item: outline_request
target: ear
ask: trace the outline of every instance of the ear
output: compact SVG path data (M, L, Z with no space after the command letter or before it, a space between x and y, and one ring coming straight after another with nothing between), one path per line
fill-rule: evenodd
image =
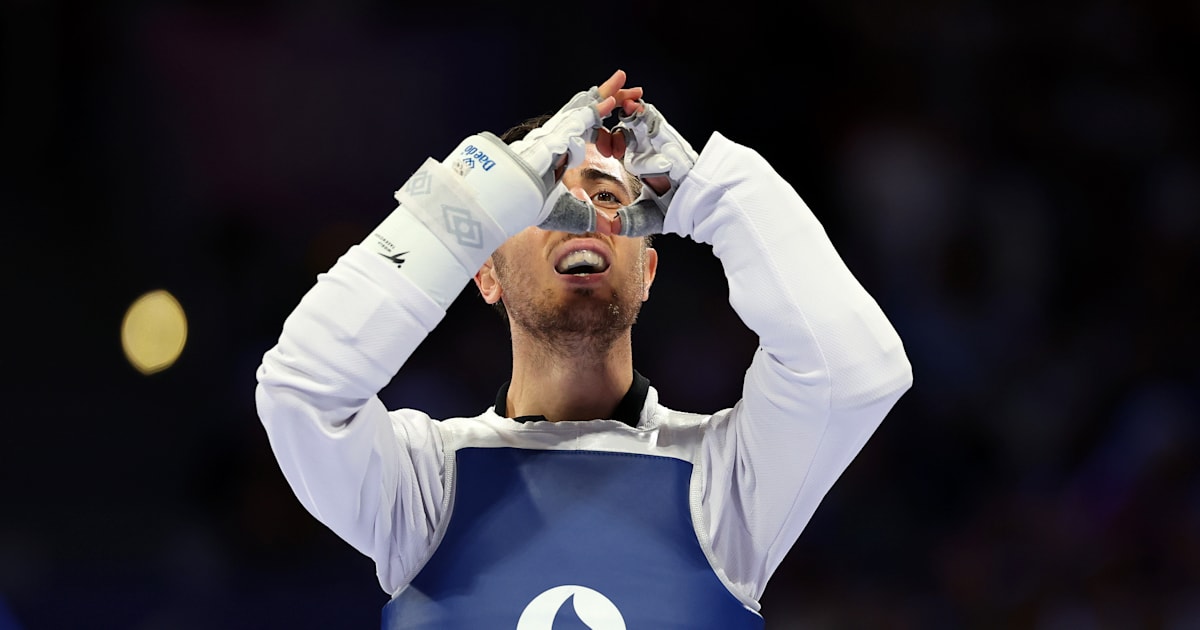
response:
M658 258L657 252L653 247L648 247L645 252L643 287L642 301L648 300L650 288L656 275Z
M490 256L484 263L474 276L474 281L480 292L481 296L487 304L494 304L499 301L502 295L502 288L496 273L493 260Z

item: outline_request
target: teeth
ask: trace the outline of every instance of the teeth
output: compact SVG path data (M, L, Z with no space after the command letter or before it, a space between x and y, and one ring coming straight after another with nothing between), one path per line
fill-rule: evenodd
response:
M598 273L606 270L607 264L599 254L590 250L577 250L567 255L560 261L556 267L556 271L560 273L570 273L574 272L583 273Z

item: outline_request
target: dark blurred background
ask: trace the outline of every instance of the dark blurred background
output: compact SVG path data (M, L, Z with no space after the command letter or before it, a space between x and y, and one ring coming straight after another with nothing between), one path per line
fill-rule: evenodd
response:
M877 298L905 340L916 382L831 491L762 598L768 628L1200 628L1200 507L1197 262L1200 233L1200 145L1197 135L1200 4L1109 1L1067 3L819 1L805 4L646 2L635 4L300 2L69 2L7 0L3 5L3 251L9 271L0 474L0 628L374 628L385 600L370 563L302 510L276 467L253 406L254 369L314 277L393 209L392 193L427 156L443 158L464 136L552 110L621 67L698 149L714 129L762 153L808 202L859 279ZM734 403L756 342L727 306L720 266L705 245L663 236L659 280L635 330L635 363L673 408L710 412ZM388 405L418 407L437 417L478 414L507 377L509 355L504 327L470 288L382 395ZM174 293L189 318L187 346L171 368L145 377L125 361L119 333L125 309L154 288Z

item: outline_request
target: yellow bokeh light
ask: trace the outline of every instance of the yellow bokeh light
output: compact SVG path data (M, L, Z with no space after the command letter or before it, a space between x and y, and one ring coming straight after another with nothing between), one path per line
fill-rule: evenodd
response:
M167 369L178 359L186 343L187 331L187 320L181 305L172 294L164 290L155 290L142 295L126 311L121 328L121 342L126 357L133 367L143 374L148 375Z

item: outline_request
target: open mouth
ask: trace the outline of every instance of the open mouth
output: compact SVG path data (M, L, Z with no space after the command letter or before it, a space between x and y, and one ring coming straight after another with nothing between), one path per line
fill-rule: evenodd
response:
M608 261L598 253L591 250L582 249L571 252L558 261L555 267L556 273L567 275L585 275L603 273L608 269Z

